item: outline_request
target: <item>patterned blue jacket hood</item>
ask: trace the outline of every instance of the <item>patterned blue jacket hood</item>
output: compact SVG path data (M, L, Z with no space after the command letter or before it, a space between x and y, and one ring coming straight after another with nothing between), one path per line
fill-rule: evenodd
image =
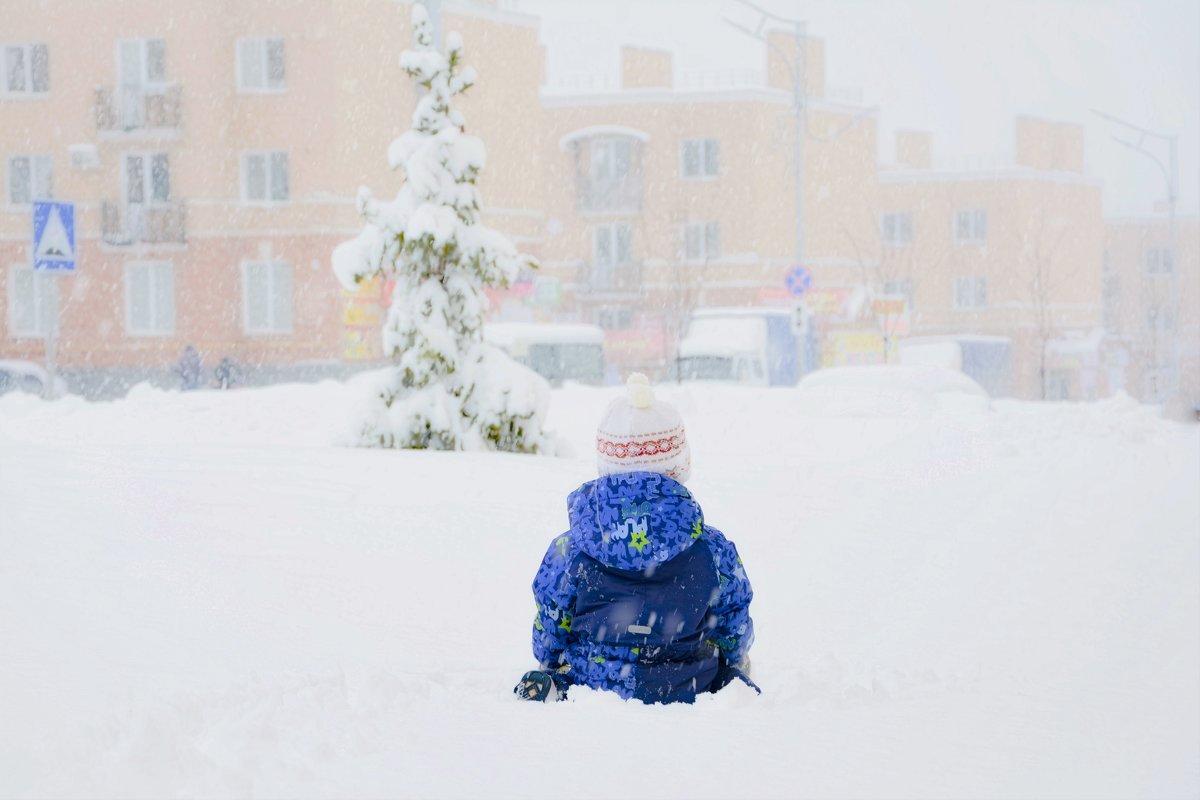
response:
M665 475L651 472L631 472L602 477L584 484L568 496L568 507L572 542L591 557L608 566L623 570L640 571L669 560L690 547L703 531L703 512L686 487Z

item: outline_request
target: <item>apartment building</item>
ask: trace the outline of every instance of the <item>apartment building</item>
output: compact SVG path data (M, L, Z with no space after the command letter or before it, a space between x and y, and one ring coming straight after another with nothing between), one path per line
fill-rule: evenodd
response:
M1193 406L1200 404L1200 216L1193 214L1171 220L1164 207L1142 216L1105 219L1103 265L1103 308L1105 337L1102 350L1107 389L1112 392L1120 390L1146 402L1160 402L1174 396Z
M86 3L0 1L4 76L0 88L0 155L5 179L0 214L0 357L44 360L47 336L57 316L57 362L74 388L95 395L112 394L143 378L163 380L188 343L200 350L209 368L224 355L267 377L338 373L352 360L377 356L382 287L368 287L356 298L346 298L329 270L330 251L360 228L353 201L360 184L384 198L396 192L401 178L387 169L386 148L409 125L416 89L399 67L399 52L411 44L409 4L386 0L341 3L334 0L104 0ZM491 156L481 184L488 222L510 232L521 246L536 248L542 229L537 164L542 58L535 20L484 3L440 3L440 24L463 33L469 61L479 72L478 96L462 103L470 127L486 136ZM75 202L78 270L72 275L31 272L31 202L45 197Z
M884 293L897 295L907 304L904 335L985 336L1006 339L1011 343L1012 393L1026 398L1093 399L1103 391L1098 349L1103 321L1101 310L1103 235L1101 185L1083 173L1083 134L1081 126L1020 116L1014 125L1014 156L1009 160L935 168L932 157L933 143L928 133L903 131L896 136L897 163L880 171L881 210L878 240L872 244L874 282Z
M814 275L813 295L847 291L861 282L852 239L869 237L875 222L859 210L874 204L876 193L876 110L829 96L824 82L823 41L772 33L771 59L756 86L734 76L710 75L678 86L670 53L626 46L621 53L621 84L616 89L544 94L547 232L537 294L549 299L540 312L597 324L606 329L609 359L623 370L636 368L660 375L667 369L690 311L696 307L790 304L786 283L788 270L801 263ZM797 179L803 187L802 242L797 243ZM802 174L796 174L797 121L803 132ZM804 81L803 108L798 114L794 88L798 79Z
M644 47L622 48L618 84L546 90L537 20L488 2L430 3L440 30L459 30L480 81L459 103L469 131L482 137L490 155L480 183L485 219L543 264L507 291L492 292L495 319L590 322L605 328L609 361L616 370L666 374L690 312L697 307L794 305L787 274L801 265L813 279L803 296L822 366L894 360L899 339L917 335L993 337L1010 345L1013 395L1088 400L1121 388L1147 400L1196 376L1196 218L1178 219L1173 253L1165 217L1102 221L1100 184L1084 173L1081 127L1027 116L1014 121L1012 156L996 162L949 165L935 161L933 137L923 131L898 132L894 163L879 165L877 110L826 82L824 40L771 31L763 70L747 75L682 73L668 53ZM0 358L45 359L48 333L58 318L57 361L77 391L113 395L139 379L166 381L187 344L199 348L209 369L225 355L254 371L256 380L344 373L381 358L379 330L390 288L374 282L349 295L336 284L328 264L332 249L360 229L353 202L360 184L388 198L402 179L387 169L386 148L408 125L416 94L397 58L411 42L408 0L166 0L0 1L2 64L0 146L4 180L0 213ZM75 201L79 269L69 276L32 272L31 202L39 197Z

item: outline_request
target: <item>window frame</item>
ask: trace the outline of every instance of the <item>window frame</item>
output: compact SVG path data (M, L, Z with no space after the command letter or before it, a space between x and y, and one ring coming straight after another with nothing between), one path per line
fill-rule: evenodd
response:
M720 154L719 139L715 137L699 137L680 140L679 165L681 179L688 181L717 181L720 176ZM698 147L697 159L698 171L692 175L688 171L688 164L687 151L690 144ZM710 150L713 157L713 170L709 172L709 160Z
M978 311L988 308L989 298L986 276L974 275L957 275L954 282L953 306L955 310L964 311ZM969 293L970 303L960 302L963 295L961 289L964 281L971 281L971 287ZM982 288L982 301L979 300L980 288Z
M242 329L245 334L253 336L271 336L292 335L295 331L295 271L291 262L280 259L244 259L240 264L242 283ZM266 305L269 322L267 327L252 327L250 316L250 269L259 266L268 266L268 272ZM277 271L281 268L288 270L288 323L286 327L279 326L276 316L275 296L277 289Z
M988 216L987 209L978 207L956 208L951 219L953 239L956 244L965 245L976 245L986 243L988 232ZM960 217L965 214L969 214L968 221L968 232L965 236L960 235L959 224Z
M141 338L169 337L175 334L177 326L177 315L175 270L173 262L156 260L144 261L126 261L123 271L125 298L125 331L127 336ZM155 275L150 280L149 292L151 325L146 328L135 328L133 321L133 310L132 273L138 269L147 269L147 275ZM169 327L157 324L162 310L157 308L155 301L159 278L157 274L166 271L170 276L170 288Z
M10 338L17 339L49 339L57 315L59 299L59 285L57 281L57 275L51 272L35 270L31 264L14 263L9 265L6 276L7 313L8 319L7 327ZM19 297L15 286L17 273L32 275L32 279L35 325L33 329L17 328L17 305ZM51 309L46 307L47 299L52 305Z
M147 208L166 208L172 204L171 177L171 160L169 152L165 150L128 150L121 154L120 165L121 207L127 209L132 205L136 205ZM142 192L143 198L138 204L129 200L129 168L128 161L131 157L140 159L142 163ZM162 199L155 198L154 169L155 159L160 157L166 160L166 197Z
M624 222L610 222L592 225L591 276L590 285L601 290L611 290L616 288L620 271L633 264L633 226ZM601 261L598 256L599 244L602 233L607 239L610 252L609 260ZM622 229L625 233L626 254L623 260L620 255L621 247ZM603 275L606 279L602 281L596 280L598 275Z
M247 206L271 207L282 206L290 204L292 196L292 183L290 151L281 149L277 150L244 150L239 153L239 179L241 204ZM271 158L276 155L282 155L286 160L286 181L287 195L282 199L271 199L273 185L272 181ZM249 158L262 158L264 174L264 199L254 199L249 196L248 165Z
M693 221L684 223L682 235L683 246L681 259L684 263L693 264L707 263L720 257L720 234L719 221L715 220ZM695 254L689 253L689 238L694 233L698 249Z
M613 136L602 136L590 139L590 154L589 175L593 182L606 181L616 184L622 183L630 179L634 173L634 147L633 142L629 137ZM608 150L609 175L600 175L597 166L599 162L597 157L600 150ZM624 173L618 173L616 169L618 163L617 152L618 145L626 150L625 167Z
M164 37L153 36L151 37L133 37L120 39L116 42L117 84L118 89L136 86L141 89L143 94L152 94L159 93L172 84L166 68L166 41ZM139 60L140 72L137 83L124 83L125 77L122 55L122 47L127 44L136 44L139 49ZM162 76L158 78L151 78L150 73L150 62L149 53L152 42L162 42Z
M248 36L238 38L235 43L235 81L236 89L239 94L282 94L287 92L287 50L284 36ZM249 44L257 44L259 64L262 70L263 82L261 86L248 85L245 80L246 63L243 52L243 46ZM283 76L281 83L277 86L272 86L270 82L270 62L269 47L272 42L278 42L282 50Z
M1172 250L1170 246L1151 246L1146 249L1144 260L1146 274L1160 276L1174 274L1174 259Z
M36 100L48 98L50 93L49 43L45 41L30 41L28 42L0 42L0 97L7 100ZM9 89L8 49L21 49L27 74L26 79L26 89ZM46 89L38 91L34 88L33 51L40 46L46 53Z
M913 241L912 213L907 211L883 212L880 216L880 242L886 246L893 247L910 247ZM888 235L888 222L892 223L891 236ZM898 236L903 231L904 237Z
M54 179L53 156L49 154L35 153L16 153L8 155L5 159L5 185L4 192L6 204L10 207L19 208L30 208L34 202L54 199ZM29 181L29 200L25 202L18 202L14 200L12 192L13 161L17 159L26 159L30 160ZM38 196L34 189L37 183L37 166L38 162L46 165L48 176L47 182L49 191L43 196Z

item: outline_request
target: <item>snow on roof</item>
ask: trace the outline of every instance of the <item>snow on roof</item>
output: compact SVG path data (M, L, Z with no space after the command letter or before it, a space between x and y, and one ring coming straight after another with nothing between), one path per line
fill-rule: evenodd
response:
M945 334L943 335L929 335L906 337L898 342L901 348L912 345L922 345L940 342L961 342L1002 344L1011 343L1011 337L979 334Z
M616 136L632 138L645 142L649 140L649 135L642 131L630 127L615 125L596 125L578 129L567 134L559 140L559 146L561 150L566 150L569 145L579 140L603 136Z
M518 344L604 344L604 330L595 325L577 324L522 323L485 323L483 330L484 340L503 349L509 349Z
M726 307L708 307L696 309L691 313L694 319L708 318L751 317L778 316L791 316L792 308L785 306L728 306Z
M1097 352L1103 341L1105 334L1104 329L1097 328L1085 335L1069 335L1051 340L1046 345L1047 351L1060 354L1085 354Z
M680 346L680 357L709 356L730 356L740 353L764 352L766 341L766 330L765 321L758 317L738 317L711 318L694 318Z

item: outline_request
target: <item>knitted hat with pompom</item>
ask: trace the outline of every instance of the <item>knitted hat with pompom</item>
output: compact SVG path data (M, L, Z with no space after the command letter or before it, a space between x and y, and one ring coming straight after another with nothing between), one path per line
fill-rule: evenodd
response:
M670 404L656 399L647 377L640 373L632 373L626 383L626 394L613 401L606 410L598 427L596 445L597 449L598 471L601 476L636 471L645 471L661 473L681 483L690 477L691 455L684 427L678 411Z

